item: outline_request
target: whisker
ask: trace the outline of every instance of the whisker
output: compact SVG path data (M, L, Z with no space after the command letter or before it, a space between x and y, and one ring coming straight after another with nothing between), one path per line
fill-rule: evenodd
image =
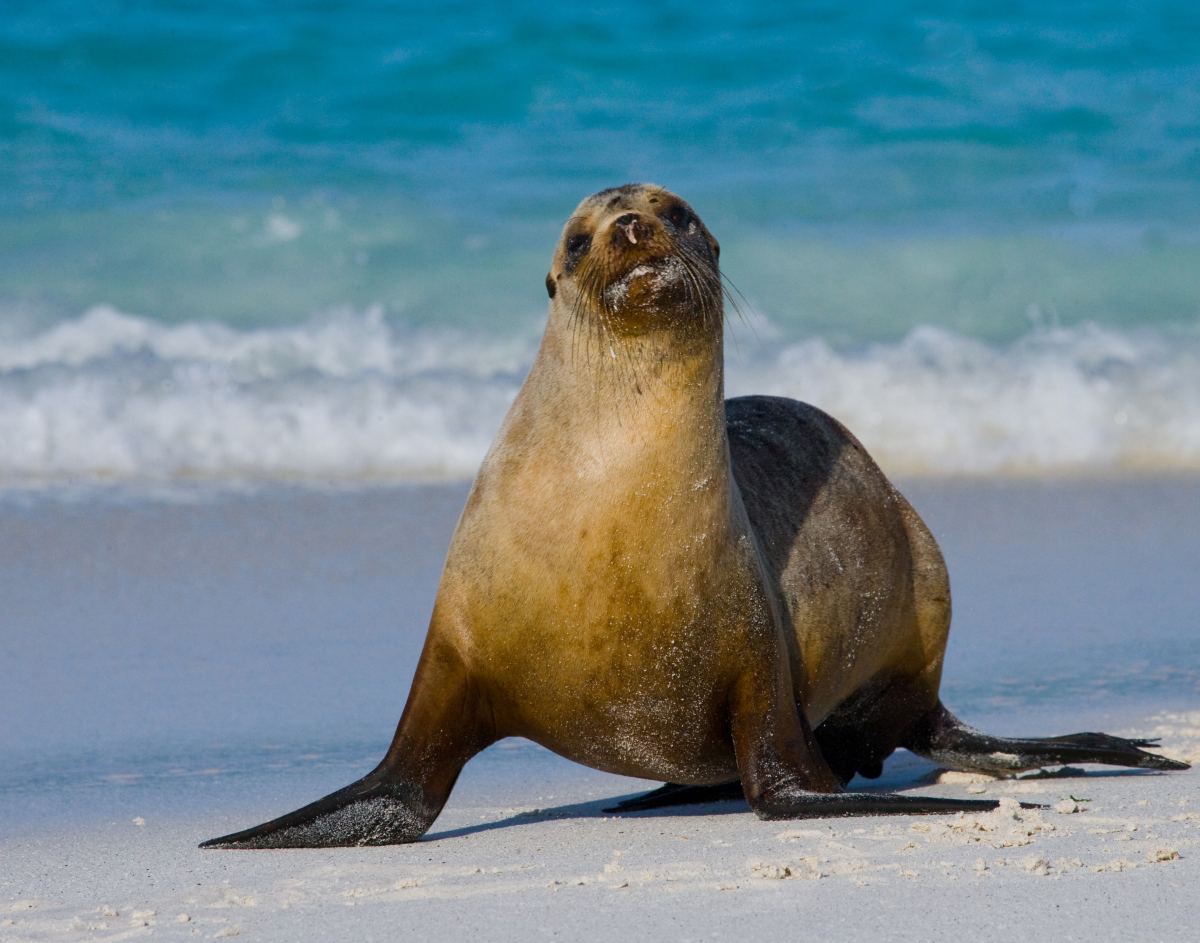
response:
M729 278L722 273L721 278L729 287L722 286L722 290L734 308L740 320L749 327L761 347L762 342L752 322L745 315L733 294L735 291L747 308L752 308L751 304Z
M712 271L708 260L703 258L691 247L684 244L679 246L679 255L684 264L684 268L700 302L699 307L705 331L712 330L719 326L721 310L722 290L719 279Z

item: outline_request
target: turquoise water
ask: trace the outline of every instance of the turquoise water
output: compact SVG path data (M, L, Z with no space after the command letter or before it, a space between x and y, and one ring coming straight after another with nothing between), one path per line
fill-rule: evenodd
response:
M960 401L999 405L957 416L933 441L910 447L865 437L892 470L920 472L1200 467L1200 366L1200 8L1188 3L616 3L594 6L331 3L64 3L7 3L0 13L0 445L0 479L470 475L529 362L546 305L541 282L561 223L583 195L620 182L651 179L686 195L722 242L725 272L746 298L738 342L746 376L773 375L780 390L837 409L850 424L889 427ZM817 343L836 361L829 375L791 372L778 350ZM1029 431L1028 415L1061 417L1063 386L1072 387L1069 430ZM914 350L931 329L965 374ZM917 405L876 420L880 395L897 387ZM1048 342L1057 351L1048 367L1028 351ZM822 391L852 373L851 388L821 401Z

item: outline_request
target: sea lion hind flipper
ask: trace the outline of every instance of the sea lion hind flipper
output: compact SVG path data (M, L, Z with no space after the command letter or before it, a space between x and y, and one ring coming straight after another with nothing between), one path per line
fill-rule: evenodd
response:
M399 844L416 841L428 830L441 808L427 802L422 788L415 783L390 781L374 773L363 779L291 813L249 829L203 842L199 848L253 849L334 847Z
M951 814L959 812L990 812L999 807L997 800L964 800L927 796L906 796L887 793L815 793L791 789L779 791L756 802L754 809L756 815L762 820L785 820L875 815L906 815ZM1022 803L1022 808L1044 808L1044 806Z
M1015 738L991 736L960 721L939 702L917 726L904 746L913 752L949 768L1003 775L1010 775L1027 770L1071 763L1090 763L1166 771L1187 770L1190 764L1142 749L1157 747L1159 741L1150 739L1128 739L1102 733L1087 732L1047 738Z
M714 785L692 786L668 783L657 789L623 801L602 811L610 813L620 813L640 811L666 807L689 805L745 799L740 781L736 781Z

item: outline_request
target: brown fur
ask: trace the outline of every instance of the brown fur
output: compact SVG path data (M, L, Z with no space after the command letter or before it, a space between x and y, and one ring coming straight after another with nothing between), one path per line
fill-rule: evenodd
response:
M858 696L870 729L858 732L850 715L839 715L851 746L838 763L853 770L891 752L935 704L949 622L949 590L942 558L924 525L853 437L831 417L803 404L760 396L724 402L722 297L715 240L685 202L659 187L636 185L603 192L582 202L564 229L547 281L551 312L538 356L476 479L451 545L413 689L387 758L369 777L311 807L216 844L329 844L310 825L349 803L371 804L351 837L356 842L413 840L433 821L467 758L496 739L519 734L592 768L695 786L740 780L748 801L764 817L799 815L797 801L843 788L815 742L812 728ZM395 826L416 804L423 825ZM886 693L887 711L871 708Z

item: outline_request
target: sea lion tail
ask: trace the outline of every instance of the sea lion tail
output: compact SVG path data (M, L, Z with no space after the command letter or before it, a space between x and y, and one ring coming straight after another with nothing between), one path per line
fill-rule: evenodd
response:
M417 783L392 781L377 769L372 774L296 811L252 828L200 843L199 848L225 848L248 849L333 847L399 844L416 841L428 830L441 808L429 802L423 789Z

